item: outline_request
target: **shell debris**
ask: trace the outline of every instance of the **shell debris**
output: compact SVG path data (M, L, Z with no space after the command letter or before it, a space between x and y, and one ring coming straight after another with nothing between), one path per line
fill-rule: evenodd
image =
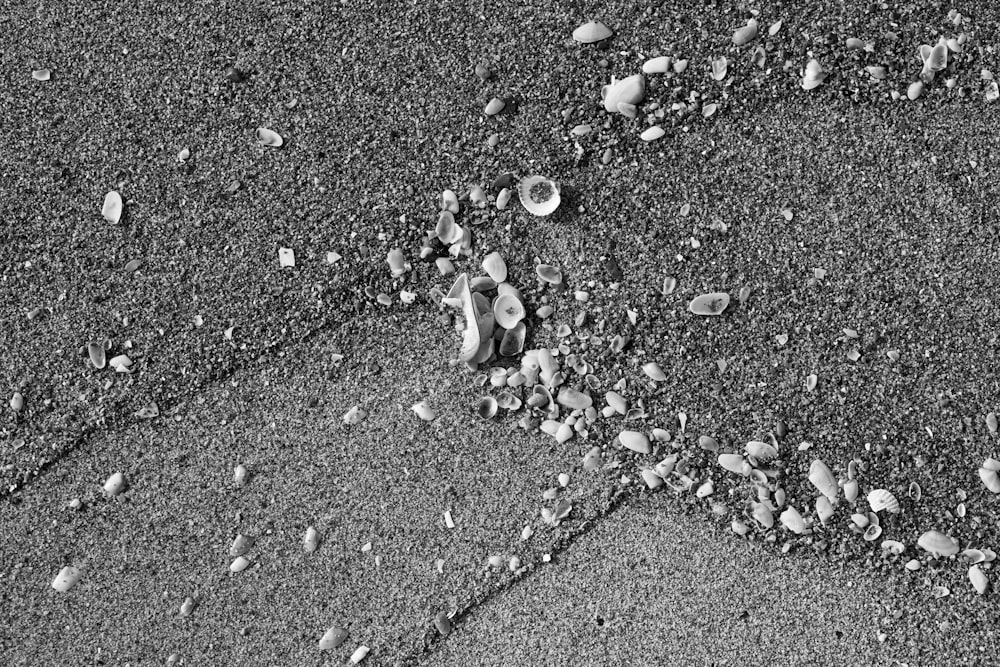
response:
M345 642L348 636L347 630L335 626L328 629L319 642L319 650L329 650L337 648Z
M611 29L599 21L591 20L581 25L573 31L572 38L576 41L585 44L589 44L599 42L611 37L613 33Z
M116 191L111 191L106 194L102 208L102 216L109 222L115 224L119 222L122 215L123 207L123 203L121 195Z
M69 591L80 579L83 573L81 569L71 566L65 566L59 572L51 584L52 588L61 593Z

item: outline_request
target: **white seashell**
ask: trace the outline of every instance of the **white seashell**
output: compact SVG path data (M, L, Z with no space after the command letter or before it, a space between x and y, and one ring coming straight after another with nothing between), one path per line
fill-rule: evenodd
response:
M946 587L942 585L937 585L932 588L932 594L935 599L940 599L946 597L950 594L950 590Z
M295 261L294 250L289 248L279 248L278 252L279 264L280 267L295 267Z
M506 264L502 256L497 252L492 252L485 257L482 262L482 266L491 279L498 283L503 283L507 280L508 272Z
M981 595L985 594L989 588L989 581L978 565L973 565L969 568L968 575L971 583L978 594Z
M836 479L828 467L821 460L817 459L811 464L808 477L809 481L825 496L829 499L831 503L835 502L837 497L839 488Z
M898 500L888 491L884 489L875 489L868 493L867 498L868 504L875 513L885 510L894 514L900 512L900 506Z
M979 468L978 472L981 479L988 490L995 494L1000 493L1000 476L996 470L991 469L984 467Z
M849 480L843 484L843 489L845 498L848 502L853 504L857 498L860 490L857 480Z
M966 549L961 552L962 556L969 562L972 564L977 564L986 561L986 556L983 551L977 549L973 549Z
M704 498L710 495L714 492L714 485L712 481L708 480L698 487L695 494L698 498Z
M279 147L283 145L283 138L275 132L266 128L260 127L256 130L256 135L258 142L265 146L275 147Z
M506 102L499 98L493 97L486 106L484 110L485 115L489 116L493 116L501 112L506 106Z
M821 495L816 500L816 512L821 524L825 525L827 520L832 517L835 511L831 501L827 496Z
M232 562L229 569L233 573L238 573L243 571L250 565L250 561L243 556L239 556Z
M782 20L778 20L771 25L768 29L768 36L774 36L781 29L783 22Z
M538 264L536 267L536 274L543 282L554 285L558 285L562 283L562 274L561 270L553 266L545 264Z
M350 662L356 665L363 661L368 654L370 650L366 645L361 645L354 651L350 657Z
M857 526L862 529L867 528L871 522L866 514L856 513L851 516L852 522Z
M493 302L492 311L496 325L508 329L512 329L525 318L525 310L521 302L515 296L508 294L498 296Z
M647 454L651 453L651 446L647 437L640 432L628 430L624 430L618 435L619 442L625 447L641 454Z
M245 465L239 463L234 470L234 481L237 486L243 486L246 484L249 474L249 472Z
M671 58L668 56L662 56L649 59L643 64L642 69L645 74L661 74L669 71L671 64Z
M743 456L736 454L727 454L725 453L718 456L718 463L725 469L731 472L745 476L749 475L750 471L750 466Z
M397 248L390 250L387 254L387 263L389 264L391 275L394 277L401 277L406 271L406 265L402 250Z
M812 58L807 64L801 85L804 90L811 90L821 85L827 76L818 60Z
M722 314L728 306L730 301L729 295L725 293L709 293L698 296L689 303L689 311L697 315L706 316L717 316Z
M362 422L367 416L367 412L357 405L355 405L344 414L342 418L345 424L352 425L356 425Z
M461 240L463 235L463 231L461 226L457 225L453 214L449 211L440 211L435 228L435 234L440 241L446 245L451 245Z
M497 210L505 210L509 202L512 195L512 191L508 188L504 188L498 193L495 204Z
M447 211L453 214L458 214L460 209L457 195L453 190L447 189L442 192L442 196L441 211Z
M637 105L643 101L645 94L645 82L643 74L636 74L621 80L612 77L611 84L604 86L601 92L603 103L607 112L614 113L619 111L618 107L619 103Z
M773 445L759 441L751 441L746 444L745 449L747 455L759 461L765 461L778 457L778 451Z
M779 517L781 522L787 529L796 534L802 534L806 528L804 520L800 513L794 508L790 506L783 511Z
M184 618L188 617L192 612L196 604L194 598L190 597L187 597L181 606L178 613L179 617Z
M319 650L330 650L339 647L348 638L348 632L342 628L336 627L331 627L323 636L319 642Z
M465 362L472 361L479 351L482 343L479 325L479 318L470 288L467 274L463 273L459 277L449 292L447 298L456 300L465 320L465 328L463 334L463 339L459 354L460 361Z
M469 200L473 205L480 209L485 208L488 204L488 199L482 187L477 184L470 189Z
M939 38L938 43L933 47L924 63L925 67L935 72L943 70L947 67L948 55L948 50L947 41L943 36Z
M14 392L9 402L12 410L15 412L19 412L23 410L24 404L24 400L23 395L19 392Z
M649 489L655 489L663 485L664 481L654 470L644 469L639 474Z
M917 542L918 546L937 557L946 557L954 555L959 552L959 546L956 540L945 534L936 530L930 530L921 535Z
M648 128L641 133L640 137L643 141L650 142L657 140L665 135L664 127L656 125Z
M101 211L103 217L108 221L114 224L118 223L121 217L123 209L123 202L120 194L116 191L111 191L106 194Z
M480 399L477 405L477 412L481 418L488 420L496 416L498 409L497 401L493 397L487 396Z
M724 57L720 57L711 63L712 76L714 80L719 81L725 79L728 69L728 60Z
M612 391L608 391L605 396L605 399L609 406L613 408L618 414L625 415L628 409L626 400L619 393Z
M606 39L613 34L611 30L601 22L592 20L581 25L573 31L572 36L575 41L586 44L598 42Z
M125 489L125 478L121 472L116 472L107 479L103 486L103 490L108 497L113 497L118 495Z
M894 540L884 540L881 544L881 548L894 554L899 555L903 553L905 549L905 545L898 541Z
M541 217L551 214L558 208L560 201L559 187L557 183L542 176L536 175L521 179L518 185L518 192L521 203L529 213Z
M231 545L229 552L233 558L246 554L252 547L256 541L254 537L242 534L238 534Z
M435 419L436 415L435 411L429 407L426 401L421 401L414 404L411 408L420 419L426 421L431 421Z
M641 367L646 375L655 381L663 382L667 379L665 374L659 364L655 362L650 362Z
M750 19L745 26L740 28L735 31L732 38L735 45L738 46L744 46L758 36L758 22L754 19Z
M308 526L303 539L303 550L307 553L313 553L318 549L319 543L319 539L318 534L315 528L311 526Z
M434 622L435 627L441 636L447 636L451 631L452 627L450 619L447 612L442 611L435 615Z
M93 366L98 369L103 369L106 364L106 352L104 347L97 343L88 343L88 355Z
M732 531L740 536L744 536L749 533L750 527L745 523L737 519L734 519L731 524Z
M681 59L673 62L672 67L675 73L679 74L684 72L687 68L689 61L688 59Z
M923 81L917 80L914 81L908 86L906 95L908 99L912 101L918 99L923 91L924 85Z
M865 69L873 79L879 80L883 80L887 77L888 73L885 67L881 66L876 66L867 66Z
M111 358L108 362L108 365L118 373L131 373L132 360L126 355L122 354Z
M518 322L514 327L505 331L498 348L498 352L500 356L514 356L522 352L526 334L526 328L523 322Z
M51 584L52 588L61 593L69 591L81 578L83 573L81 569L71 566L64 566L60 571Z
M752 517L759 524L766 529L772 528L774 524L773 512L763 503L753 503Z
M872 524L868 526L868 527L863 536L863 540L871 542L879 538L882 533L882 529L879 525Z
M51 73L49 69L37 69L32 71L32 78L37 81L46 81L50 80Z

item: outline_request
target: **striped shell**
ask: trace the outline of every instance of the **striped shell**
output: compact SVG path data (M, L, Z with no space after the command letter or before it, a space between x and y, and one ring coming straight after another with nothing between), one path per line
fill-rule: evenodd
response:
M869 505L874 512L879 512L885 510L894 514L900 512L900 506L898 501L892 493L885 489L875 489L868 493L867 498Z

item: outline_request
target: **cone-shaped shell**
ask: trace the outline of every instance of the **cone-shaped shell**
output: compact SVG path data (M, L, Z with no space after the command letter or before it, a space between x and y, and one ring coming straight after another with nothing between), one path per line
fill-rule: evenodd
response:
M112 223L118 223L121 217L123 209L123 202L120 194L116 191L111 191L106 194L101 211L103 217L108 221Z
M806 528L804 519L798 511L790 506L782 512L779 518L782 524L790 531L796 534L802 534Z
M507 280L508 272L506 264L502 256L497 252L492 252L485 257L482 262L482 267L490 277L497 283L502 283Z
M640 432L628 430L624 430L619 435L619 441L625 447L641 454L647 454L651 453L651 447L648 438Z
M968 575L971 583L978 594L982 595L986 593L989 587L989 581L978 565L973 565L969 568Z
M347 640L348 632L344 629L336 627L331 627L323 636L319 642L319 646L320 650L331 650L337 648Z
M82 576L82 571L74 566L69 566L62 568L52 583L52 588L59 592L66 592L72 588L79 580Z
M744 46L758 36L758 22L754 19L750 19L746 25L736 30L733 35L733 41L736 46Z
M1000 494L1000 476L997 471L984 467L980 467L978 472L981 479L988 490L995 494Z
M802 82L803 89L807 90L811 90L821 85L827 76L818 60L812 58L808 63L805 69L805 73Z
M868 493L867 500L872 510L877 513L884 510L894 514L900 512L900 506L898 501L892 493L885 489L875 489Z
M637 105L643 101L645 94L645 82L643 74L637 74L618 80L612 77L612 82L602 88L602 98L606 111L610 113L619 112L619 103Z
M718 457L719 464L725 469L738 474L745 476L749 475L750 467L742 455L729 453L727 454L720 454Z
M256 132L256 135L258 142L265 146L275 147L279 147L283 145L283 138L275 132L267 128L259 127Z
M487 396L480 399L477 405L477 412L482 419L492 419L497 414L498 408L497 402L492 396Z
M523 322L518 322L514 327L505 331L501 340L498 351L501 356L513 356L521 353L525 341L526 329Z
M948 557L959 553L959 546L956 540L945 534L936 530L930 530L921 535L917 542L918 546L937 557Z
M437 416L434 410L430 408L426 401L421 401L414 404L411 408L420 419L426 421L431 421Z
M689 303L689 311L697 315L706 316L716 316L720 315L725 311L729 304L730 298L727 293L709 293L698 296Z
M496 325L510 330L525 318L525 310L520 301L514 296L510 294L504 294L499 296L493 301L492 310Z
M831 503L835 502L838 494L838 486L837 481L830 469L821 460L817 459L811 463L808 479L821 493L829 499Z
M612 30L599 21L592 20L581 25L573 31L572 36L575 41L586 44L595 43L608 38L613 34Z
M546 216L554 212L560 204L560 196L558 183L539 175L535 175L520 180L518 187L518 192L521 203L527 211L536 216Z

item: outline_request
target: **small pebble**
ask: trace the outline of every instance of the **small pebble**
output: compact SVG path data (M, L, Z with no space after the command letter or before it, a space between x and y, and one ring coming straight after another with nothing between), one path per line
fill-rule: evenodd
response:
M493 116L501 112L505 108L506 104L502 99L495 97L494 96L486 106L484 111L487 116Z

